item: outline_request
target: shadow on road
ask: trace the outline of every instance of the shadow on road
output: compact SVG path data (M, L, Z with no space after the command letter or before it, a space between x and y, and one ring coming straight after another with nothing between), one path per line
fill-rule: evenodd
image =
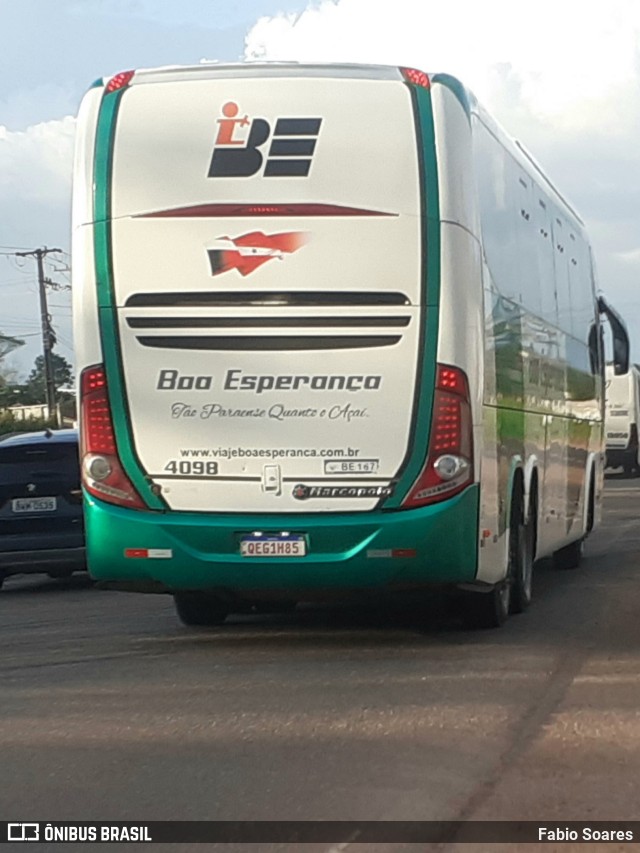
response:
M27 595L63 593L72 590L88 590L93 588L93 582L87 573L78 573L66 578L51 578L46 575L18 575L7 577L0 593L0 601L6 597L14 597Z

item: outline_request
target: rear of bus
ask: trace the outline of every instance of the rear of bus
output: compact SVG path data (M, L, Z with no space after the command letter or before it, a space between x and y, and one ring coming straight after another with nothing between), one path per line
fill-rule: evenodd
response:
M640 459L640 450L638 442L638 382L637 373L632 369L621 375L615 375L613 365L606 365L606 397L605 420L606 446L606 465L611 468L623 467L626 474L630 474L638 470Z
M76 340L81 385L83 463L89 566L93 577L124 589L216 592L230 600L284 593L295 598L378 589L403 589L474 580L477 566L478 485L474 481L472 427L467 376L456 364L437 364L440 232L436 156L429 80L425 74L396 68L275 66L173 68L124 74L89 91L80 111L74 197L74 272Z

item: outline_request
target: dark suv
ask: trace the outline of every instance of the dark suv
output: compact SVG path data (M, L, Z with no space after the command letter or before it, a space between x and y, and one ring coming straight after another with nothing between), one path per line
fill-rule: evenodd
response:
M52 577L66 577L77 571L86 570L85 555L82 498L80 482L77 430L66 429L19 434L0 441L0 587L6 577L13 574L45 572Z

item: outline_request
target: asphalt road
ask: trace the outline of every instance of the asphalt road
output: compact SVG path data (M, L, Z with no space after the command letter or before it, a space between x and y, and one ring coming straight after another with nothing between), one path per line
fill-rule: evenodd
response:
M436 610L427 620L407 611L318 607L289 614L236 617L223 627L198 632L179 625L170 598L97 591L80 575L67 582L37 577L9 578L0 594L0 819L5 820L538 820L631 820L640 818L637 780L640 756L640 484L615 477L607 481L603 524L589 541L581 568L560 573L544 565L537 570L534 606L498 631L467 632ZM346 839L339 845L310 845L307 850L362 850ZM376 849L411 849L394 844Z

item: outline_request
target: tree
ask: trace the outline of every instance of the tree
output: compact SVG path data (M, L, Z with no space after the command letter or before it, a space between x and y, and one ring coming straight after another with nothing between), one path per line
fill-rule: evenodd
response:
M24 387L24 402L29 404L41 403L46 400L44 363L44 355L38 355L35 360L33 368ZM63 357L53 352L51 356L53 369L54 383L56 389L73 383L73 370L71 364Z
M5 356L18 347L24 345L24 341L0 333L0 409L3 409L18 402L18 395L21 393L17 387L17 370L13 367L7 365L4 361Z

